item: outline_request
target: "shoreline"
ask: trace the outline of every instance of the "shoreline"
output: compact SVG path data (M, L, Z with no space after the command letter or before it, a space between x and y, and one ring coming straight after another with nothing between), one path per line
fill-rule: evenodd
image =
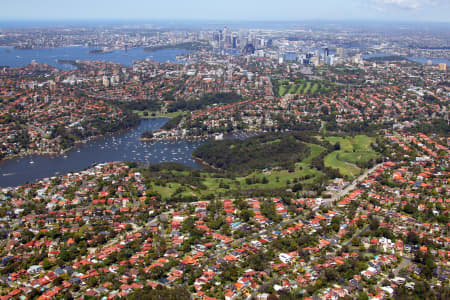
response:
M194 156L191 157L200 165L200 166L205 167L218 171L223 171L223 170L207 163L207 162L198 157Z
M138 126L134 126L126 129L121 129L117 131L112 132L108 132L103 135L99 135L91 136L81 140L74 141L74 145L70 148L64 149L58 152L54 151L40 151L28 153L19 154L15 154L10 156L6 156L0 160L0 165L9 161L13 160L17 160L27 156L43 156L52 157L52 156L56 157L62 155L75 149L81 144L85 144L90 141L102 138L116 134L119 134Z
M211 136L195 136L187 137L171 136L173 137L155 138L143 138L141 137L137 139L140 141L145 142L164 141L172 141L174 140L187 141L206 140L204 141L211 139Z
M141 137L137 139L140 141L150 142L155 141L162 141L183 140L215 140L215 136L218 134L208 134L210 135L196 136L173 136L157 138L158 137L148 138L143 138ZM240 130L242 131L236 131L229 133L226 134L222 133L217 133L223 135L223 139L218 139L218 141L227 139L232 138L239 138L234 135L249 133L249 137L261 134L265 133L263 132L265 131L257 130L252 130L244 131Z

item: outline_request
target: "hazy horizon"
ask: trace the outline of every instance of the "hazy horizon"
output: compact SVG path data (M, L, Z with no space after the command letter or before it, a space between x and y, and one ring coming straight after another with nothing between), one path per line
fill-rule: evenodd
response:
M202 29L208 29L226 26L230 28L249 28L272 29L276 30L285 29L294 29L302 26L323 27L334 25L345 27L360 26L364 28L395 29L391 27L396 25L395 30L406 26L407 29L415 29L418 27L421 29L446 29L450 30L450 22L438 21L405 21L383 20L322 20L318 19L288 20L234 20L218 19L212 20L190 19L58 19L38 20L10 19L8 20L0 20L0 29L16 28L17 29L68 26L79 27L88 26L134 26L138 27L147 26L151 26L157 28L190 28L194 30Z
M15 0L17 1L0 4L2 22L30 20L35 22L39 21L56 22L63 21L69 22L78 21L169 21L221 21L256 22L305 21L312 21L316 20L333 21L428 22L446 23L450 22L450 18L448 12L450 8L450 1L444 0L336 0L309 1L281 0L275 2L267 0L251 0L245 1L231 0L224 2L214 2L203 0L184 1L178 0L168 0L161 2L138 0L119 1L115 0L80 0L73 2L46 0L31 3L26 0Z

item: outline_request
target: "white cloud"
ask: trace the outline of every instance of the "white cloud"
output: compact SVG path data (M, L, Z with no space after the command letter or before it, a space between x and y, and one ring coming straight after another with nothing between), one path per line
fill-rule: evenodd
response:
M372 4L373 4L378 8L394 7L402 9L411 10L415 10L420 9L428 5L439 5L439 2L443 2L440 0L371 0Z

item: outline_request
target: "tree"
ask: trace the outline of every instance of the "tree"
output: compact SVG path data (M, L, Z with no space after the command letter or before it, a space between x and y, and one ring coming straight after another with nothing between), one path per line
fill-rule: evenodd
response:
M338 232L340 227L341 219L340 217L336 216L332 218L331 223L331 227L333 231Z
M159 266L154 266L156 267L152 268L150 275L150 279L151 278L155 280L156 280L161 278L165 271L163 267Z
M379 222L375 217L371 219L370 223L369 227L370 225L370 230L375 231L379 226Z
M275 222L277 222L281 221L281 217L277 214L275 204L274 202L269 200L264 200L266 201L262 201L261 206L261 214L268 218L269 219Z
M414 245L418 243L419 241L418 235L415 233L411 231L409 232L408 232L406 240L408 244L410 244Z
M332 268L327 268L325 272L325 276L328 282L332 282L336 281L339 277L339 276L336 271Z
M62 249L60 252L59 258L62 259L62 260L67 262L67 261L71 260L71 256L69 252L66 249Z
M220 268L222 272L220 276L224 281L229 282L234 282L238 279L239 275L239 271L238 267L234 264L232 264L227 262L220 264Z
M42 261L42 268L44 268L46 270L50 269L53 265L49 260L50 259L46 258Z
M407 203L404 207L403 209L406 213L411 214L415 214L417 212L417 208L416 208L409 203Z
M362 300L368 300L369 298L370 297L366 294L368 293L362 292L360 292L359 295L359 299Z
M431 255L427 253L424 258L424 261L422 271L425 278L429 279L433 276L433 272L436 267L436 264L433 259Z
M355 237L355 238L352 239L352 246L357 247L361 245L360 239Z
M243 221L247 222L254 216L254 212L248 209L243 209L242 211L241 209L240 218L244 220Z
M159 284L154 290L149 286L147 286L142 289L136 290L131 293L127 295L127 299L134 300L158 300L162 299L167 300L187 300L191 299L190 293L185 287L169 288L164 287Z

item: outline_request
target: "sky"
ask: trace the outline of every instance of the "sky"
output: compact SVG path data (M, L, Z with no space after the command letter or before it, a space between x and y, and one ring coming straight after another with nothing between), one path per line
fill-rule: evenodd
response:
M11 20L170 20L188 20L275 21L328 20L352 20L407 21L412 22L417 21L450 22L450 0L306 0L179 0L11 0L0 0L0 20L4 21Z

